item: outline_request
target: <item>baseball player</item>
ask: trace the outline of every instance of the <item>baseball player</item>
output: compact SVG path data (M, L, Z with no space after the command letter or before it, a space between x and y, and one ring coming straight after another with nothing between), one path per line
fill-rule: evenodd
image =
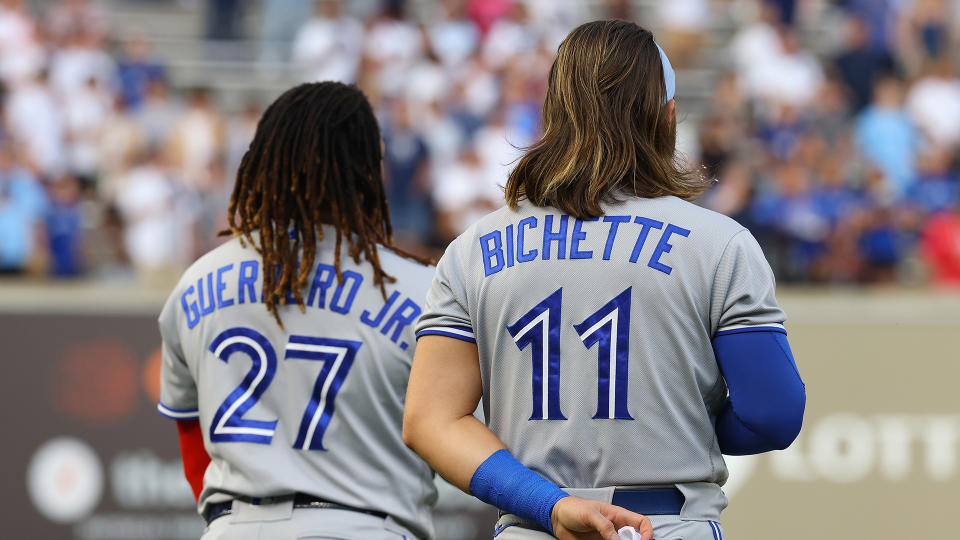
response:
M197 496L199 512L208 524L204 539L278 539L282 538L407 539L433 537L430 508L436 498L431 469L401 441L402 406L415 343L413 327L434 270L391 247L391 229L381 176L381 143L376 119L364 95L355 87L326 82L300 85L284 93L265 112L240 167L229 208L231 240L200 258L187 270L166 303L159 320L163 343L162 385L159 412L178 421L185 472Z
M541 538L623 538L707 540L723 538L718 516L727 503L721 488L728 474L721 454L748 454L788 447L800 429L806 396L785 336L784 316L775 299L773 274L752 235L733 220L684 201L701 193L704 184L675 164L674 70L649 31L625 21L596 21L579 26L561 44L551 71L543 113L544 135L520 160L505 185L508 206L481 219L452 243L440 261L417 330L419 340L407 396L403 439L454 485L501 509L496 539ZM469 415L482 397L486 426Z

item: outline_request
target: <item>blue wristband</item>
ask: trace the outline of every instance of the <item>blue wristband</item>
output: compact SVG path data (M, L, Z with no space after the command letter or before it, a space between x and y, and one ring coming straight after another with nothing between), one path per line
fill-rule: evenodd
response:
M470 482L470 492L479 499L507 512L537 523L552 534L553 530L551 518L551 513L556 502L570 495L560 488L526 467L512 456L507 450L501 449L490 456L475 470Z

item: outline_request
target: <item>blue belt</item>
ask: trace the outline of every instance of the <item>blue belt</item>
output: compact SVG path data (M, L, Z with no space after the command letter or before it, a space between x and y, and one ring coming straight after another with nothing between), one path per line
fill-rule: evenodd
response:
M676 488L652 488L648 489L617 489L614 493L611 503L637 513L647 515L670 515L679 514L685 502L685 498L681 491Z

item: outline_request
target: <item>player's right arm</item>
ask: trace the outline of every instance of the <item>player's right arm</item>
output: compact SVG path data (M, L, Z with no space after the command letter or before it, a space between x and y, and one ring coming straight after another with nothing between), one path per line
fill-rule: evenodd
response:
M159 318L159 327L162 341L161 394L157 410L164 416L176 420L182 461L184 466L184 474L197 500L202 490L204 474L211 460L204 446L203 435L199 422L199 416L196 384L188 366L181 346L177 320L177 288L167 302Z
M185 477L189 484L196 500L198 501L203 488L203 478L211 459L204 446L202 429L198 420L177 420L178 435Z
M652 540L652 526L646 517L609 504L570 496L556 486L519 463L493 433L472 415L482 395L478 353L475 345L453 338L428 334L418 341L407 392L403 428L404 441L446 479L461 489L503 510L538 523L560 539L602 538L606 540L618 540L617 530L623 527L633 527L642 533L643 540Z
M418 341L406 396L403 427L403 440L440 474L460 489L507 512L537 523L561 539L618 539L617 529L630 525L641 532L643 540L652 540L652 526L646 517L609 504L570 496L560 488L524 466L509 453L502 441L472 414L483 395L478 352L469 316L464 310L462 274L456 273L455 241L438 265L433 284L428 295L426 312L418 328Z

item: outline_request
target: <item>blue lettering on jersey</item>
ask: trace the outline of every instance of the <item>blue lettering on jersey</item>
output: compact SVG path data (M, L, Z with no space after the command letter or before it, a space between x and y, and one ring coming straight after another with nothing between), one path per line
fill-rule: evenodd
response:
M245 291L248 293L250 302L257 302L255 283L257 279L259 270L259 261L253 260L241 262L239 267L238 290L238 303L241 304L245 303Z
M611 253L618 230L620 224L631 221L631 216L627 215L614 215L610 216L604 216L603 221L610 224L607 239L604 250L603 260L610 260Z
M233 268L233 264L230 264L218 269L216 273L216 286L217 310L234 304L234 300L230 298L225 299L223 293L227 286L223 279L223 274Z
M363 281L363 276L355 271L347 270L342 273L343 279L342 283L338 284L333 296L330 308L332 311L343 314L347 314L350 310L360 286ZM348 281L352 283L346 298L341 304L340 300L343 293L346 289Z
M204 303L204 295L203 278L198 279L197 286L199 305L201 316L205 316L213 312L216 308L213 287L213 276L211 272L206 275L206 296L209 302L206 306Z
M641 225L641 229L629 260L632 263L636 263L642 250L651 228L661 229L665 223L652 219L638 216L634 218L634 222Z
M671 234L678 234L684 237L688 237L691 231L672 224L668 224L655 250L648 263L649 267L659 270L669 275L672 271L672 267L666 265L660 262L660 257L665 253L669 253L673 247L669 242Z
M573 259L587 259L593 257L593 251L579 251L579 243L586 238L586 233L581 230L584 221L593 222L597 221L600 218L594 217L586 220L576 219L574 223L571 239L570 258Z
M559 216L560 225L558 232L553 232L552 228L554 215L545 215L543 242L542 250L543 256L543 260L550 260L551 247L551 243L555 241L558 245L557 259L564 259L566 255L566 243L568 216L564 215Z
M336 273L335 267L327 264L319 264L314 276L306 304L312 306L315 298L319 298L317 307L323 309L326 307L326 292L332 284Z
M517 254L516 258L519 263L528 262L536 259L538 255L538 251L534 249L524 252L524 229L527 228L534 229L538 227L537 217L531 216L520 221L517 228Z
M390 337L391 341L396 343L403 329L415 321L421 313L421 308L413 301L407 298L393 314L381 330L381 334L385 335L390 331L391 327L395 327L393 333Z
M503 269L504 265L504 259L502 247L501 231L497 230L480 237L480 243L482 254L485 276L491 275ZM491 259L495 259L495 264L491 264Z
M231 297L233 264L228 264L204 275L184 290L180 297L180 302L188 328L193 329L206 316L218 310L249 302L257 302L256 283L259 278L259 260L239 262L236 278L236 298ZM348 269L342 273L343 281L335 284L336 270L332 265L320 263L317 267L304 303L308 307L316 307L344 315L350 314L364 279L362 274ZM412 325L423 311L419 304L399 291L392 291L382 306L376 309L362 309L358 317L363 324L375 328L401 349L406 350L410 344L399 339L404 330ZM287 298L288 303L297 303L293 295L288 293ZM332 296L328 305L327 294L332 288Z
M488 277L505 269L520 264L536 260L551 260L552 244L556 242L555 260L592 259L595 251L580 247L587 241L587 233L584 229L584 223L601 221L601 218L575 219L572 227L568 227L569 215L544 215L541 250L526 248L527 236L538 228L538 217L531 216L497 230L486 233L479 237L484 276ZM679 226L643 216L609 215L602 218L603 222L608 224L608 231L603 250L603 260L610 260L621 224L632 222L641 226L628 260L632 263L637 263L645 247L651 231L655 229L663 231L649 259L648 266L670 275L672 267L660 261L663 255L670 252L673 246L670 242L672 235L688 237L691 231ZM555 231L554 221L559 222Z
M181 296L181 305L183 309L188 327L190 329L194 328L199 321L201 317L197 307L197 303L194 299L188 303L187 298L190 295L194 294L194 288L191 284L184 292Z
M375 318L371 318L370 313L367 309L363 311L360 318L362 322L372 327L377 328L382 322L386 314L390 309L400 294L399 291L394 291L389 297L383 307L379 311Z

